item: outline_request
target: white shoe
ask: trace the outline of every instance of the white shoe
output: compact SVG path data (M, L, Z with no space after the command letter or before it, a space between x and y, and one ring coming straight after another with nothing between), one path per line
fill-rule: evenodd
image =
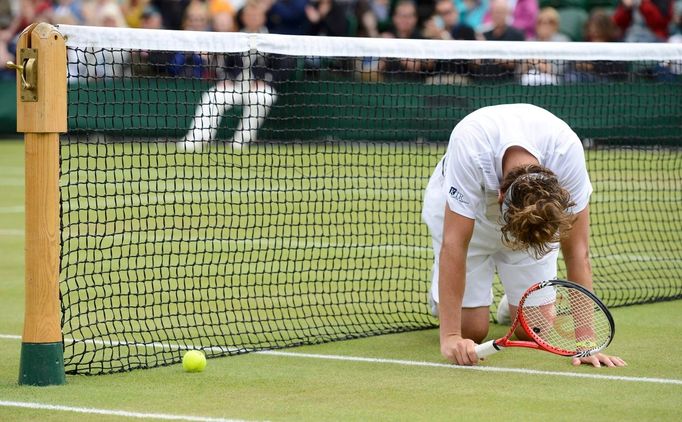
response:
M503 325L511 325L511 318L509 310L509 305L508 300L506 294L502 296L502 297L498 305L497 310L497 323Z

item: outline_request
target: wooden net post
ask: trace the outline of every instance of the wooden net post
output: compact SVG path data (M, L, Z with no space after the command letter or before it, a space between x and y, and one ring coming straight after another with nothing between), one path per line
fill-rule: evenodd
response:
M27 385L56 385L65 383L59 290L60 250L59 155L59 135L67 130L67 74L65 38L52 25L41 23L31 25L22 33L17 46L17 64L10 66L17 69L17 131L24 133L25 159L25 316L22 340L19 383Z

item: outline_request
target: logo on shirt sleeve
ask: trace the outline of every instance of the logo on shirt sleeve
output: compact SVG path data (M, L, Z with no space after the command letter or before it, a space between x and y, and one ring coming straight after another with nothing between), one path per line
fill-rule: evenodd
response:
M453 186L452 185L449 189L449 194L452 198L461 203L464 204L468 205L469 204L466 200L462 192Z

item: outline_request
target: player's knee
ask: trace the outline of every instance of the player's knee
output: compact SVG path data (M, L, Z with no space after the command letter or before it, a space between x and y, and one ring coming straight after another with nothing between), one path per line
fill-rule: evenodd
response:
M518 339L524 341L529 341L533 340L530 337L522 327L518 326L515 330L515 334Z

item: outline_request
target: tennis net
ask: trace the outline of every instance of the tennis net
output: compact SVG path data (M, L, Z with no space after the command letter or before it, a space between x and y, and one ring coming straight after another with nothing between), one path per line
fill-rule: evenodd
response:
M591 246L596 292L610 307L682 298L682 50L679 46L560 43L513 43L302 37L229 33L199 33L60 26L68 45L68 133L61 138L61 297L67 373L107 373L179 362L182 349L203 348L210 357L434 327L426 299L433 256L429 234L420 216L423 191L434 167L444 153L451 130L463 116L485 105L522 102L542 106L566 121L583 140L594 192L591 202Z

